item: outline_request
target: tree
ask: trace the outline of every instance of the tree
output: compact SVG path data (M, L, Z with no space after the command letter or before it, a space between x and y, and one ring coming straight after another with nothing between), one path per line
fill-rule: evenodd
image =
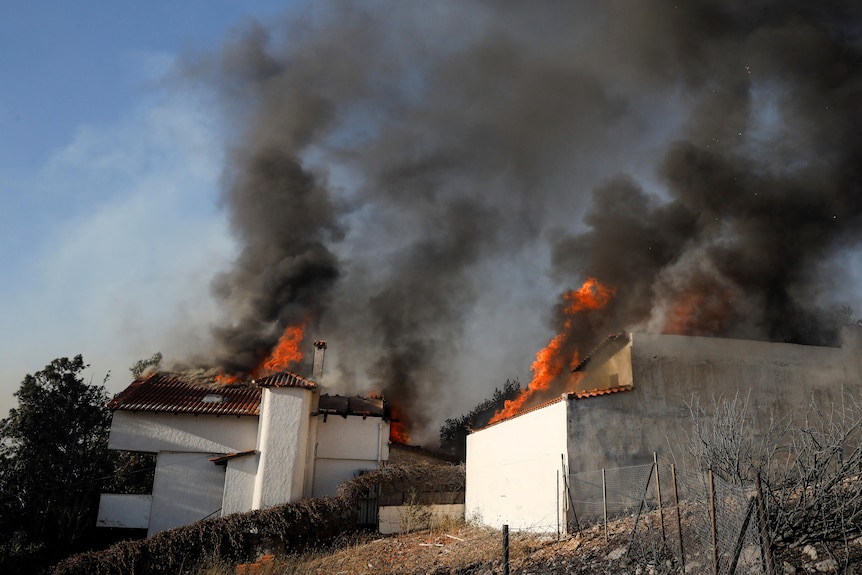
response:
M111 415L104 407L107 397L104 385L90 385L80 376L88 366L79 354L72 359L64 358L55 359L41 371L25 377L16 393L18 404L0 424L0 494L0 572L32 572L76 549L88 531L95 527L99 490L98 479L112 476L111 460L106 449Z
M134 363L129 369L135 379L139 378L146 371L151 368L158 369L162 361L163 357L161 352L157 352L148 359L141 359Z
M516 398L521 392L520 381L516 377L513 381L507 379L502 389L495 388L493 395L476 406L468 413L456 418L447 419L441 427L440 432L440 449L446 452L458 456L463 462L466 457L466 437L470 429L482 427L488 423L495 413L504 407L505 401Z

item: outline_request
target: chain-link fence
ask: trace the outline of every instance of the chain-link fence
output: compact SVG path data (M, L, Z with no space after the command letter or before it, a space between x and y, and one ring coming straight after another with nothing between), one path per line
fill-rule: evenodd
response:
M658 463L572 474L568 476L567 493L569 500L568 526L571 533L598 524L604 531L605 537L625 545L629 557L642 559L649 564L667 566L668 570L709 573L720 575L737 573L756 574L766 573L764 548L761 544L757 492L754 485L733 485L710 471L690 470L680 471L671 464Z

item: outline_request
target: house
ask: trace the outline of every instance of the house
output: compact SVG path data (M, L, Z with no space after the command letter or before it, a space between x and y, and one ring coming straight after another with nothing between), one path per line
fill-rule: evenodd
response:
M335 495L339 484L361 472L382 466L388 460L389 421L382 398L351 397L323 394L316 382L289 372L278 373L239 385L220 386L198 374L158 372L138 379L106 405L113 413L108 448L158 454L151 495L102 494L98 518L99 526L147 529L147 535L214 516L265 508L304 498Z
M847 328L841 348L807 346L781 343L625 332L608 338L577 367L567 392L467 436L466 483L466 517L498 528L504 524L516 529L552 532L567 524L568 497L566 484L567 474L651 463L655 452L667 454L670 449L686 450L690 403L695 396L708 405L715 398L745 397L755 424L766 426L771 416L791 416L814 400L823 407L840 402L843 391L858 392L862 389L862 348L859 328Z

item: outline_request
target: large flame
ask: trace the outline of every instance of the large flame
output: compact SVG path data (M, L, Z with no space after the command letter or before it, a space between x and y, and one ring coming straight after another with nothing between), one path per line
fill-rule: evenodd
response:
M392 404L390 408L390 441L406 444L410 444L411 439L408 431L407 430L407 425L402 408L399 404Z
M301 346L304 334L305 323L299 325L287 327L269 356L256 370L255 376L270 374L286 370L292 365L299 362L303 359L303 352Z
M594 278L589 278L579 289L565 293L562 297L567 303L563 311L566 318L563 331L553 338L547 346L537 353L536 359L531 366L533 377L529 385L518 397L506 401L503 408L492 417L491 424L516 414L537 394L548 389L552 382L562 375L565 368L572 369L580 362L579 352L575 350L569 358L565 357L564 349L569 337L574 317L583 311L599 309L605 306L615 294L615 289L603 285Z
M304 354L302 348L305 326L305 321L301 324L288 326L267 358L264 360L247 375L252 379L265 376L287 370L293 365L302 361ZM235 384L243 381L243 375L221 373L215 377L216 383L223 385Z

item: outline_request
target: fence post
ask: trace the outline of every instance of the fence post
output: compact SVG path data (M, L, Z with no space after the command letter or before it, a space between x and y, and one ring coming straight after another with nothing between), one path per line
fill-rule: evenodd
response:
M561 471L557 470L556 477L556 506L557 528L557 539L560 540L561 538L561 515L560 492L560 472Z
M675 470L675 465L671 463L671 469L674 497L678 529L678 533L680 552L681 564L684 573L685 567L685 559L683 541L683 537L678 493L677 480Z
M502 530L503 558L503 575L509 575L510 572L509 567L509 528L508 524L504 524Z
M708 473L709 485L709 497L712 540L713 570L714 575L718 575L718 560L717 537L716 519L715 496L713 471L710 466Z
M659 511L659 515L662 538L662 544L664 545L666 541L666 535L664 521L662 500L660 482L659 469L656 452L654 452L654 458L655 474Z
M766 575L774 575L774 566L772 554L772 544L768 526L768 522L762 488L760 473L756 473L756 494L758 506L758 510L760 531L762 560L765 562L765 571Z
M602 468L602 489L603 511L603 519L605 542L608 543L608 524L607 501L606 474L605 469L606 468Z

